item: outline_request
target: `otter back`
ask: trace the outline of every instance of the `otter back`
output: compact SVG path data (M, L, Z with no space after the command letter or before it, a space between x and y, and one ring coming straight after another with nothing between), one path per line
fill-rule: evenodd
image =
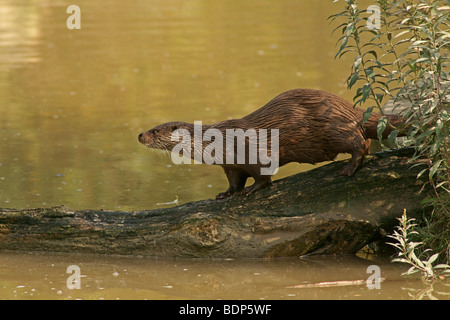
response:
M147 147L172 151L181 145L179 141L173 139L173 132L182 132L186 135L195 136L197 130L197 136L205 137L205 132L216 132L215 140L222 139L221 143L215 141L214 157L221 152L224 160L231 149L227 149L227 132L239 129L245 132L262 132L266 130L270 132L277 132L276 137L269 135L264 143L247 137L234 145L233 151L235 156L239 148L244 144L245 149L262 154L261 149L265 149L266 154L276 160L278 165L282 166L290 162L309 163L314 164L320 162L334 160L339 153L348 153L352 155L348 165L344 167L340 173L347 176L353 176L362 165L365 155L369 153L370 143L370 138L374 138L379 115L372 115L363 127L362 122L362 110L358 108L354 109L352 104L339 96L324 91L309 89L296 89L282 93L274 98L261 108L240 119L226 120L215 124L201 125L200 134L193 124L181 122L165 123L139 135L139 141ZM232 163L225 161L218 163L224 170L229 182L228 190L216 196L217 200L239 192L249 195L271 184L271 175L261 174L261 168L268 165L260 161L251 161L252 155L247 152L244 160L237 161L236 156L232 157ZM211 153L213 138L193 145L196 139L190 139L188 143L191 147L188 154L194 159L196 152ZM255 181L253 185L245 188L247 177L253 177ZM277 143L278 148L274 148L273 143Z

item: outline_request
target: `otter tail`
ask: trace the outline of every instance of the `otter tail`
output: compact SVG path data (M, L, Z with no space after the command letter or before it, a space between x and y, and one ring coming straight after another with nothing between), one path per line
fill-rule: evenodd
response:
M368 120L363 125L367 138L374 139L378 139L377 128L379 119L381 118L381 114L372 113ZM388 119L388 124L385 129L382 135L382 139L387 139L389 135L395 129L388 125L390 124L397 128L404 128L405 123L401 116L395 115L386 115L387 121ZM357 108L356 112L357 112L358 117L362 122L363 116L363 110ZM397 136L405 136L406 134L404 130L400 130Z

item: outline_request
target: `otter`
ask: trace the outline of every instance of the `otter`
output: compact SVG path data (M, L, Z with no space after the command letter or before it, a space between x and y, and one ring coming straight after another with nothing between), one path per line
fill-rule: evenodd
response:
M381 115L373 113L363 125L362 120L364 111L337 95L324 91L312 89L293 89L280 94L259 109L240 119L226 120L215 124L201 125L201 135L213 128L225 134L231 129L240 130L277 130L278 148L276 155L269 150L267 154L275 156L279 167L291 162L315 164L321 162L334 160L339 153L351 153L350 162L341 170L340 175L352 176L361 168L364 158L369 152L371 139L377 139L377 125ZM232 152L234 161L219 164L223 168L229 183L229 187L225 192L217 194L216 199L222 199L238 193L248 196L270 185L271 181L271 174L261 174L261 168L267 167L267 161L255 160L251 161L249 151L241 161L236 161L236 151L240 144L233 148L225 150L223 141L219 141L225 153ZM139 142L149 148L172 151L179 142L179 134L176 140L173 136L174 132L182 132L194 135L195 129L193 124L182 122L170 122L158 126L138 135ZM246 136L239 142L250 150L253 144L258 152L264 147L267 152L273 144L273 138L265 144ZM194 141L189 141L190 158L194 159L196 150L206 151L207 145L203 140L199 148L194 148ZM401 123L400 117L394 116L388 116L388 122L395 126ZM248 177L253 177L255 181L253 185L245 187L246 182ZM387 125L382 138L386 138L393 129Z

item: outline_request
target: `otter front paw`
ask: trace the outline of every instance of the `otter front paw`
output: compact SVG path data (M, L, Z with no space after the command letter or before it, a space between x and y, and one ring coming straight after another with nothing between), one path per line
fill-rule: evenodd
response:
M233 195L233 193L228 191L224 192L223 192L216 195L215 198L217 200L224 199L229 197Z
M249 196L253 194L257 191L265 188L269 186L272 183L265 181L262 182L256 183L250 186L245 188L241 191L239 193L244 195Z

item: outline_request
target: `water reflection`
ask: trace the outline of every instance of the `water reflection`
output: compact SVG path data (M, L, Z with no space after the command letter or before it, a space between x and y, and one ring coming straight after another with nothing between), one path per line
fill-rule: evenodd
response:
M0 207L45 207L63 204L71 208L138 210L156 208L178 199L180 203L212 197L227 188L226 178L219 167L202 165L180 166L172 165L168 156L151 152L138 143L137 134L160 123L176 120L212 123L225 119L241 117L260 107L276 95L286 90L299 87L323 89L340 95L350 100L353 95L344 85L350 61L335 61L336 41L326 20L340 5L321 0L238 0L216 1L192 0L76 1L82 12L81 30L66 29L68 2L50 0L10 1L0 0ZM0 253L0 298L11 299L116 299L164 299L168 298L219 299L409 298L429 288L416 279L404 280L399 277L402 267L382 262L369 262L379 264L386 279L381 290L368 290L365 286L303 289L287 289L293 285L326 281L366 279L368 262L354 258L315 258L304 261L291 259L272 261L208 261L174 260L166 261L137 258L94 257L74 255L36 255ZM83 288L79 291L68 290L66 268L73 264L81 266ZM292 164L282 168L275 178L279 178L313 166ZM434 286L432 292L444 292L438 298L447 298L448 288L441 283ZM360 1L362 7L372 4L370 0Z
M281 92L296 87L320 88L351 98L343 84L347 71L345 64L335 62L333 56L336 49L326 18L336 10L326 1L307 0L215 1L192 0L148 1L77 1L82 13L82 30L67 30L66 2L36 1L0 1L0 206L15 207L37 207L63 204L72 208L97 208L135 210L155 208L157 203L171 202L178 196L180 203L212 197L228 187L221 168L202 165L175 166L165 157L143 148L136 140L137 134L159 123L175 120L213 122L243 116L256 109ZM312 167L293 164L279 170L278 178Z
M13 4L12 2L4 1L0 3L0 65L5 68L16 68L26 65L40 62L41 58L37 49L41 36L41 30L39 26L41 22L41 16L38 11L37 4L20 2Z
M448 299L450 285L448 281L433 283L424 283L417 278L401 278L400 273L406 270L404 266L394 265L383 260L368 261L352 257L317 257L305 259L247 260L190 260L186 259L162 260L139 257L114 257L64 254L15 254L0 253L0 299L406 299L419 298L421 292L430 292L437 299ZM319 283L323 282L365 280L371 275L367 273L368 266L373 264L379 266L384 279L379 289L370 289L365 285L355 285L302 288L290 288L295 285ZM67 267L71 265L79 266L81 273L81 290L67 288ZM424 298L431 298L425 294Z

